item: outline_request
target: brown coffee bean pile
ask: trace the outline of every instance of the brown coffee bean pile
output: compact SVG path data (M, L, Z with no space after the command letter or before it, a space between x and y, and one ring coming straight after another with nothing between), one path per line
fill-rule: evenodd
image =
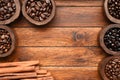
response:
M113 51L120 51L120 28L114 27L116 28L112 28L108 30L105 34L104 39L105 44L107 48Z
M114 58L110 60L109 60L105 67L105 73L107 77L111 80L120 80L120 58Z
M29 16L36 21L39 21L40 22L47 19L51 14L53 8L52 4L50 0L28 0L27 4L26 5L26 11Z
M113 16L115 18L120 19L120 0L108 0L108 10L111 16Z
M10 38L10 33L4 29L0 29L0 54L2 54L6 53L10 50L12 43L11 36Z
M16 5L14 1L15 0L0 0L0 21L3 21L11 18L15 13L16 9Z

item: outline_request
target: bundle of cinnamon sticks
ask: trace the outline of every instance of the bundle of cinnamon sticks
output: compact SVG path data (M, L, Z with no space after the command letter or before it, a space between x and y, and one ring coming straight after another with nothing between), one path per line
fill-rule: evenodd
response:
M20 80L54 80L52 76L51 77L51 73L46 70L41 70L39 66L39 61L26 61L24 62L19 62L5 63L1 63L0 66L0 80L17 80L15 79Z

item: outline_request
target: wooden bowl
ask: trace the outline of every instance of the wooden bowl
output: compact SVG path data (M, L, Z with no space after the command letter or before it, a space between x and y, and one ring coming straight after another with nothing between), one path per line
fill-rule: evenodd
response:
M104 42L104 36L109 29L116 27L120 28L120 24L112 24L108 26L101 30L99 39L100 45L104 50L105 52L111 55L120 55L120 51L113 51L107 48Z
M19 0L14 0L14 1L16 5L16 11L14 15L9 19L2 21L0 21L0 24L8 24L14 21L19 17L20 13L20 9L21 9Z
M0 25L0 29L4 29L10 33L10 35L12 43L10 50L6 53L0 54L0 57L4 57L8 56L14 51L15 47L15 36L12 30L6 26Z
M108 10L108 0L105 0L104 4L104 8L106 15L110 21L116 23L120 23L120 19L115 18L111 15L110 14Z
M26 11L25 8L28 0L24 0L22 8L22 12L24 17L30 22L33 24L40 26L38 25L44 25L48 23L54 18L55 14L55 10L56 8L54 0L50 0L52 4L53 8L50 16L45 20L40 22L41 21L36 21L29 16Z
M102 79L105 80L111 80L106 76L105 71L105 67L109 60L116 58L120 58L120 56L111 56L113 57L108 57L101 61L99 65L99 73Z

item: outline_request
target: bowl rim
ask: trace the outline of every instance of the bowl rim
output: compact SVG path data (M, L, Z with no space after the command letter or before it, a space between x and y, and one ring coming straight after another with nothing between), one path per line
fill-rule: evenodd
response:
M106 75L104 71L105 71L105 67L107 62L112 59L115 58L120 58L120 56L111 56L109 57L108 57L102 60L99 64L99 71L100 77L104 80L109 80Z
M109 29L117 27L120 28L120 24L112 24L110 25L109 25L101 30L99 39L100 45L106 53L110 54L111 55L120 55L120 51L115 51L109 50L106 46L104 42L104 36Z
M108 0L105 0L104 5L104 10L108 19L112 22L116 23L120 23L120 19L115 18L111 15L110 14L108 10Z
M44 25L48 23L54 18L56 10L56 5L54 0L50 0L52 3L53 8L52 11L51 15L45 20L41 22L37 21L36 21L33 19L28 15L27 14L25 8L26 4L28 0L24 0L22 8L22 13L25 18L31 23L37 25Z
M0 21L0 24L9 24L13 22L14 21L19 17L21 8L20 3L20 1L18 0L14 0L14 1L16 5L16 9L15 14L11 17L9 17L11 18L3 21Z
M3 29L7 30L10 34L10 35L12 42L11 49L6 53L0 55L0 57L7 57L8 56L14 51L15 47L16 41L14 33L8 26L0 25L0 28Z

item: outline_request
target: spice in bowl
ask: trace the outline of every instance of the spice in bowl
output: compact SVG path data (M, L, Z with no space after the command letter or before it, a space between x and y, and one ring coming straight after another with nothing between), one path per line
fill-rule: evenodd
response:
M103 60L100 64L99 66L99 70L100 74L103 79L104 80L120 80L120 56L111 56L113 57L108 57Z
M46 24L52 20L55 14L55 2L52 0L25 0L25 2L23 4L22 11L25 18L32 23L36 25L42 25Z
M105 27L101 30L99 40L100 41L100 45L106 53L110 54L111 55L115 55L113 56L117 55L120 55L120 24L112 24L110 25Z
M15 37L11 29L6 26L2 26L1 24L0 29L0 57L5 57L11 54L13 51L15 47Z
M12 41L10 35L10 33L4 29L0 29L0 54L3 54L9 51L11 47Z
M3 21L9 19L15 14L16 10L16 5L14 1L15 0L0 0L0 21Z
M111 16L115 18L120 19L120 0L108 0L108 10Z
M36 21L40 21L40 22L47 19L50 15L52 11L53 7L51 1L49 0L28 0L26 6L26 11L29 16Z
M106 64L105 69L105 73L108 79L111 80L120 80L120 58L112 58L114 59L110 59Z
M105 33L104 38L104 42L106 46L109 50L116 51L120 51L120 28L116 27L112 28L111 28Z

